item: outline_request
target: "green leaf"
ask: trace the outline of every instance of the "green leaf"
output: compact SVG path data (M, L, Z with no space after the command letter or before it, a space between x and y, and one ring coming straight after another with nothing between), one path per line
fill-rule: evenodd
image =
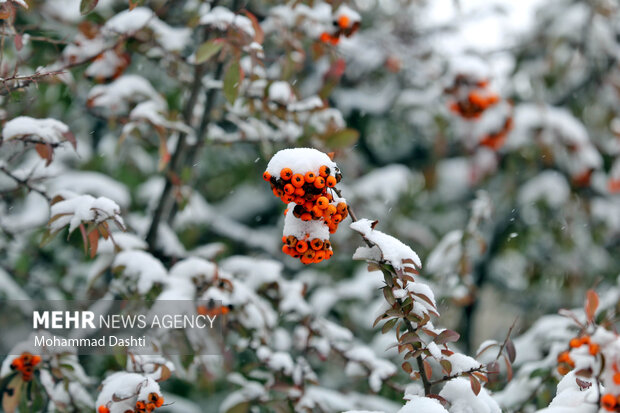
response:
M383 335L393 328L395 324L400 320L396 318L389 320L383 325L382 330Z
M327 137L326 142L327 146L332 149L338 149L347 148L351 146L357 142L359 138L359 133L356 129L347 128L338 131Z
M199 46L196 52L196 63L199 64L203 63L207 61L218 53L222 49L223 43L219 38L214 40L210 40L205 42Z
M224 95L228 101L232 104L234 103L238 95L239 88L241 81L241 69L238 61L233 61L229 66L225 74L223 81L223 91Z
M98 2L98 0L81 0L80 5L80 11L81 15L85 15L91 12L97 6Z

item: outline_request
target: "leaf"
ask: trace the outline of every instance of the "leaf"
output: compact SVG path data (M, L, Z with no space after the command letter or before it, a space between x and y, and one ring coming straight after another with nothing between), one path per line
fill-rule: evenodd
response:
M586 295L585 310L586 315L589 322L593 323L596 311L599 305L599 298L597 294L593 289L588 290Z
M437 337L435 337L433 341L437 344L441 345L450 342L457 342L460 337L460 336L457 332L450 330L444 330L444 331L440 333Z
M98 0L81 0L80 5L80 13L81 15L85 15L91 12L97 6L98 2Z
M35 144L35 149L38 154L41 158L46 160L46 166L47 166L52 162L53 158L53 149L51 145L47 144L44 144L39 143Z
M579 378L576 378L576 382L582 391L583 390L590 388L592 385L592 383L587 381L585 381Z
M383 326L381 331L384 334L391 330L398 321L397 317L386 322Z
M326 144L329 148L334 149L339 149L346 148L350 147L358 141L359 137L359 133L356 129L347 128L346 129L342 129L330 135L326 139Z
M417 333L411 331L406 333L401 337L400 342L403 344L412 343L410 344L421 342L421 340Z
M513 372L512 365L508 359L509 358L504 357L504 359L507 369L507 381L511 381L513 376Z
M430 364L427 360L424 360L423 362L426 378L430 381L432 377L432 368Z
M98 230L96 229L92 229L88 235L88 239L90 244L90 258L93 259L97 253L99 236L100 235Z
M411 364L407 362L403 362L401 367L406 373L411 374L413 370Z
M477 378L471 374L468 374L472 391L473 391L476 396L480 393L481 389L481 385Z
M384 287L383 289L383 293L385 298L388 303L388 304L393 305L396 301L396 300L390 287Z
M229 66L224 76L223 83L223 91L224 95L230 104L234 104L234 103L237 98L242 76L241 69L238 61L234 60Z
M246 16L250 19L253 28L255 32L254 41L255 42L259 44L262 44L264 40L264 32L258 20L255 15L246 10L245 12Z
M84 228L84 224L80 224L79 228L82 236L82 239L84 247L84 253L87 254L88 243L88 239L85 227Z
M160 382L168 380L171 376L171 372L170 369L166 366L165 365L161 365L160 367L161 371L160 378L156 381Z
M2 406L3 410L7 413L14 413L16 409L19 404L21 397L21 393L24 382L22 379L21 375L18 374L12 379L3 391L2 396Z
M203 43L199 46L196 52L196 58L195 60L197 64L201 64L207 61L217 54L223 47L223 43L222 39L213 39L215 40L210 40Z
M21 51L21 50L23 47L23 36L19 33L15 35L14 40L14 44L17 51Z
M514 362L516 358L516 349L514 345L514 344L510 338L508 338L505 344L505 350L511 363L515 363Z
M447 375L450 375L452 370L452 365L450 362L450 361L443 359L444 360L440 360L440 363Z
M487 376L490 382L495 382L499 381L499 375L500 369L499 364L497 361L493 361L486 365Z

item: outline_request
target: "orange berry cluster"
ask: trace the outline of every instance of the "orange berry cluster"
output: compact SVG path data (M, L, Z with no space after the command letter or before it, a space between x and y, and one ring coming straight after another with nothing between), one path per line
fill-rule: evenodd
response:
M348 15L342 15L338 17L333 20L334 28L331 33L329 32L324 32L320 34L319 40L324 43L329 43L334 45L338 44L342 35L346 37L350 37L359 29L360 25L360 21L353 21Z
M308 170L295 174L291 168L285 167L279 171L279 176L272 176L269 171L265 171L263 175L264 180L270 183L273 194L289 205L284 215L293 214L286 219L298 229L290 233L285 224L285 233L282 239L283 244L282 251L286 254L298 259L305 264L317 263L330 258L333 254L329 237L329 233L336 233L339 224L348 216L348 207L345 201L336 196L330 189L335 187L342 177L337 167L333 165L334 171L327 165L321 165L316 171ZM297 225L307 223L311 225Z
M570 340L569 345L570 349L576 349L582 346L588 346L588 351L590 355L595 356L600 353L600 346L596 343L592 342L588 335L582 335L584 336L574 338ZM557 360L559 364L557 370L560 374L565 375L575 367L575 362L571 359L569 350L563 352L558 355Z
M308 241L304 240L299 240L292 235L282 237L283 244L282 251L286 254L291 256L294 258L299 258L301 262L305 264L318 263L324 260L330 259L333 255L333 251L329 240L322 240L319 238L314 238Z
M601 405L604 409L609 411L620 412L620 395L615 395L611 393L607 393L601 396ZM614 373L612 377L613 382L616 386L620 385L620 372L616 363L613 363L612 368Z
M144 401L142 400L137 400L134 410L127 410L123 413L144 413L151 412L158 408L162 406L164 402L164 398L156 393L151 391L148 396L148 400ZM105 405L99 405L97 412L100 413L110 413L110 409Z
M458 75L451 87L446 89L447 93L452 95L455 99L450 106L451 110L466 119L476 119L480 118L484 111L490 107L496 104L500 101L500 97L496 94L491 92L487 89L488 85L488 80L483 80L475 81L463 75Z
M32 380L34 372L34 368L41 362L41 357L37 355L33 355L27 352L24 352L18 357L13 360L10 366L11 369L19 371L22 375L22 379L27 382Z

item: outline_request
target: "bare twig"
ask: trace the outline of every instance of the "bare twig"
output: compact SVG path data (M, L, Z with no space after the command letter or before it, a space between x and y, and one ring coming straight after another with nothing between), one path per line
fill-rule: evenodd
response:
M44 197L48 202L52 200L44 191L32 186L28 179L22 179L13 174L13 173L4 166L0 166L0 171L16 182L18 185L26 188L31 191L38 193Z

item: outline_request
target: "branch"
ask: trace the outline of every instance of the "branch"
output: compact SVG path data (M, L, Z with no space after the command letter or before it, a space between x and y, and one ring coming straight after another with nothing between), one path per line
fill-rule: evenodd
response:
M0 171L16 182L18 186L22 186L26 188L30 191L38 193L41 195L49 202L51 201L51 198L43 191L31 185L28 179L24 180L16 176L4 166L0 166Z
M423 360L420 354L416 359L417 364L423 384L425 396L431 395L431 389L432 383L427 379L426 371ZM417 331L410 321L403 317L402 319L408 331L414 333ZM356 215L349 204L347 202L347 209L352 221L355 222L358 220ZM369 247L373 247L374 244L362 236L362 238ZM342 197L341 191L335 188L331 189L340 197ZM396 299L396 301L402 309L403 303L401 299ZM392 276L397 276L391 270Z

